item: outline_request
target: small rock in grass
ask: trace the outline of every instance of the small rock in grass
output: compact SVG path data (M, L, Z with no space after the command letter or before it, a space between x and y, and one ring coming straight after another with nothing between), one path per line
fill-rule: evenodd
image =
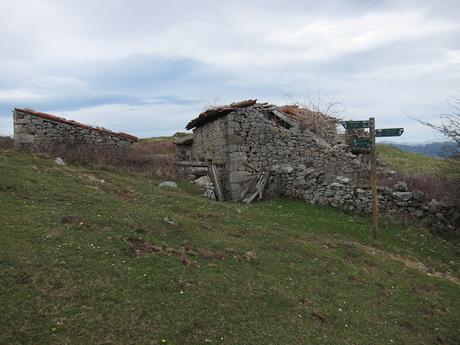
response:
M252 251L249 251L245 253L244 258L245 260L250 261L251 261L256 259L256 253Z
M164 218L164 221L169 224L175 226L179 225L178 224L178 223L175 219L171 218L166 218L168 217Z
M58 165L65 166L66 164L62 158L59 157L55 159L54 162Z
M178 187L176 183L172 181L163 181L165 182L161 182L159 185L160 188L166 188L164 187L171 188L176 188Z
M212 182L209 176L203 176L193 181L193 183L199 186L205 187L210 186L212 186Z

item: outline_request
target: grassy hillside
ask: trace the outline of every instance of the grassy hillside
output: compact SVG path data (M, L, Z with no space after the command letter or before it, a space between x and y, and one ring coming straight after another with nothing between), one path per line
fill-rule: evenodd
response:
M218 203L202 198L189 184L181 183L177 190L157 188L158 181L141 176L79 166L56 166L53 161L11 152L2 152L0 156L0 344L408 344L457 344L460 338L460 257L458 241L444 241L419 228L389 223L383 225L380 239L373 243L368 219L349 215L330 208L314 207L299 201L277 200L250 205Z
M405 152L395 147L382 144L378 144L378 156L384 161L393 169L401 173L409 175L415 175L426 174L443 177L447 177L451 179L460 179L460 162L452 160L440 158L430 157L422 154Z

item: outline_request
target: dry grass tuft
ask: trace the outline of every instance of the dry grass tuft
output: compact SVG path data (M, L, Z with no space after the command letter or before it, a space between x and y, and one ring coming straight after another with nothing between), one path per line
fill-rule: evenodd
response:
M146 142L133 145L129 147L116 150L103 150L90 145L77 145L73 146L63 145L56 145L53 147L49 147L45 155L55 157L59 157L68 163L87 163L111 169L117 169L130 172L142 173L146 175L164 178L175 179L179 178L180 174L176 166L174 158L172 154L173 144L168 142Z
M14 142L13 138L12 138L8 136L0 136L0 149L13 149L14 147Z

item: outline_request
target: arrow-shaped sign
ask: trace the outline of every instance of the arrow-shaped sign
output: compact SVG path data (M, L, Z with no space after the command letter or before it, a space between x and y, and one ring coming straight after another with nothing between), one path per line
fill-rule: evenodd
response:
M383 129L376 129L376 137L385 137L400 136L403 134L404 130L404 128L387 128Z
M342 122L342 126L346 129L356 129L365 128L369 128L369 121L367 120L363 120L359 121L344 121Z

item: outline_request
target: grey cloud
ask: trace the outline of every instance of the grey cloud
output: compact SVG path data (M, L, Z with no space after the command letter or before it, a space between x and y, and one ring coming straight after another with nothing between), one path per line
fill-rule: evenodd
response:
M177 130L207 105L254 97L264 101L281 102L290 101L286 95L302 98L309 92L321 89L326 93L336 92L343 103L348 117L375 115L383 126L407 125L407 141L420 139L412 122L405 117L402 110L425 119L433 119L446 110L445 98L460 84L460 3L456 1L370 1L366 0L317 2L300 0L281 1L269 0L219 2L210 0L192 1L173 0L166 2L139 0L134 3L123 0L78 1L64 0L19 0L0 4L0 131L11 131L10 112L13 106L34 107L44 111L69 112L85 121L85 111L107 117L107 123L100 117L101 125L112 126L139 134L163 134ZM379 20L377 27L368 21ZM136 123L128 117L137 117Z

